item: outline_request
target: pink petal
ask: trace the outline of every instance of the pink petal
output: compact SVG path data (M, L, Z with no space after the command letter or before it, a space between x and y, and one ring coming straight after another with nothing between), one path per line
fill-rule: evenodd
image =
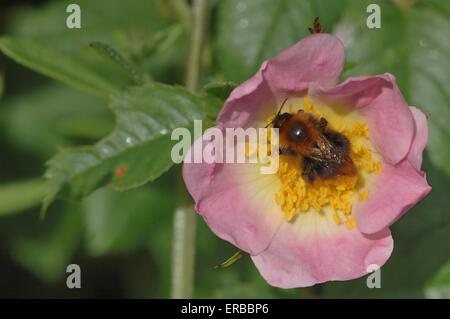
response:
M195 150L201 143L203 148L209 143L205 141L204 142L203 138L198 138L191 147L186 155L182 170L183 179L188 190L191 195L195 200L203 195L207 189L213 176L214 172L216 168L217 164L197 163L199 164L194 163L194 159L193 154ZM186 159L189 159L191 163L187 163Z
M418 172L412 164L405 160L395 166L388 164L383 165L383 171L381 175L374 183L369 190L369 196L367 200L355 206L357 224L360 231L369 234L374 233L392 224L412 207L427 195L431 191L431 187L427 183L425 175Z
M272 90L263 75L263 71L267 68L267 63L264 63L259 71L251 78L243 83L233 90L219 114L217 118L217 123L223 127L240 127L245 128L254 126L255 122L263 121L273 113L276 108L277 100Z
M260 254L252 257L253 261L263 277L271 285L282 288L308 287L318 283L335 280L348 280L364 276L371 270L368 266L375 265L381 267L389 257L393 248L393 241L389 229L385 229L377 234L373 235L363 235L355 228L351 230L342 225L338 226L326 218L316 213L303 214L293 223L283 222L268 249ZM316 214L316 216L306 216L310 214Z
M380 76L376 76L349 78L347 81L329 90L316 87L311 88L311 95L330 105L336 104L341 105L346 105L355 108L362 115L367 118L371 137L373 143L386 162L391 164L395 164L401 161L409 151L414 134L414 120L410 110L399 90L393 76L389 74Z
M264 120L274 113L277 103L276 97L268 83L265 79L262 72L266 69L268 63L264 63L259 71L251 78L234 89L225 103L217 118L217 123L221 126L225 128L237 127L246 128L253 126L255 122Z
M257 254L266 249L281 221L283 215L280 208L275 204L274 197L276 187L280 184L276 175L260 174L259 165L253 164L210 164L204 163L198 164L185 162L183 166L183 177L188 190L196 202L196 209L216 235L251 254ZM193 147L199 143L207 144L200 139L195 142ZM191 158L190 152L186 158Z
M340 40L331 34L323 33L311 35L303 39L291 47L282 52L268 62L267 68L264 73L265 76L273 88L277 91L300 93L307 90L311 83L316 83L324 87L332 87L337 83L343 68L345 56L344 47Z
M358 203L355 207L356 217L358 228L363 232L368 234L377 232L382 229L389 226L393 223L429 193L431 189L427 182L425 174L420 171L420 167L422 162L422 152L427 142L428 132L426 118L422 112L415 108L411 108L416 127L414 139L409 152L406 158L396 165L384 163L381 175L374 181L369 190L369 196L364 202Z
M246 128L258 121L263 121L275 112L287 93L301 93L306 91L313 82L324 87L329 87L336 84L342 71L344 60L344 48L339 39L329 34L322 33L309 36L300 41L273 58L263 63L259 71L251 78L236 88L230 95L216 121L223 127L239 127Z
M423 153L428 140L428 132L427 119L425 115L420 110L415 107L410 107L411 112L415 121L416 130L415 135L414 141L409 152L408 157L410 163L419 171L420 171L422 163Z

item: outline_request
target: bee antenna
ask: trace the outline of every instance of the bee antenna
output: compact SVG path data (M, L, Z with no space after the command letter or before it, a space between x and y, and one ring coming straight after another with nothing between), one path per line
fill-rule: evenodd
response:
M280 115L281 112L284 106L289 98L285 98L281 105L279 110L278 111L276 116Z
M285 98L282 103L276 115L275 114L274 120L273 120L265 126L266 129L269 125L273 124L273 121L280 115L283 108L289 98Z

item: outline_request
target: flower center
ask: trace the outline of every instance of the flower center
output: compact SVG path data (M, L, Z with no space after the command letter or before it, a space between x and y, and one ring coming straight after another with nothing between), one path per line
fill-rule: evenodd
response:
M281 184L279 191L275 195L275 203L281 206L285 219L291 222L298 213L322 213L327 209L331 209L334 222L338 225L344 224L350 229L356 226L355 218L352 213L352 206L355 200L363 201L368 197L368 193L365 181L373 173L381 173L381 163L374 159L369 139L369 130L367 124L359 120L345 121L339 121L340 115L326 117L324 113L315 108L312 101L306 98L303 102L303 110L319 118L326 118L330 128L344 135L350 142L350 156L357 170L357 174L352 176L338 175L334 177L325 179L318 178L311 182L306 181L302 175L301 156L280 156L280 166L278 173Z

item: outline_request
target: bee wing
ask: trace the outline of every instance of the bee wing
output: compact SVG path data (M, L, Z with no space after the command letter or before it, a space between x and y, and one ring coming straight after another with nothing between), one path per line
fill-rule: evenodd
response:
M314 149L312 153L316 157L323 160L333 160L333 154L335 154L335 147L327 138L323 137L317 142L318 148Z
M355 175L356 173L356 169L353 161L349 153L344 152L336 147L332 146L331 153L330 157L325 161L327 161L329 166L335 167L338 172L338 175L351 176Z

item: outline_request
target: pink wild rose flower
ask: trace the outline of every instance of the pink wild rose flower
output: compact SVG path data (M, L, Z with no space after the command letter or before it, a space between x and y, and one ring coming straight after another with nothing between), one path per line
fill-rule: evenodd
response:
M269 284L282 288L305 287L332 280L349 280L366 275L373 265L381 267L391 255L393 242L389 226L429 193L431 189L421 168L423 151L428 139L427 119L420 110L407 104L400 92L394 77L390 74L349 78L341 84L337 84L344 65L344 48L340 40L330 34L319 33L308 36L272 59L264 62L258 72L231 93L217 119L217 127L223 131L227 128L265 127L272 120L284 99L289 98L282 112L293 113L300 110L326 120L329 127L345 136L351 144L350 156L358 172L353 176L340 176L308 182L303 177L298 158L280 155L279 170L274 174L261 174L257 164L185 163L183 167L184 181L196 204L195 208L216 235L249 254L260 273ZM195 143L209 144L206 140L199 139Z

